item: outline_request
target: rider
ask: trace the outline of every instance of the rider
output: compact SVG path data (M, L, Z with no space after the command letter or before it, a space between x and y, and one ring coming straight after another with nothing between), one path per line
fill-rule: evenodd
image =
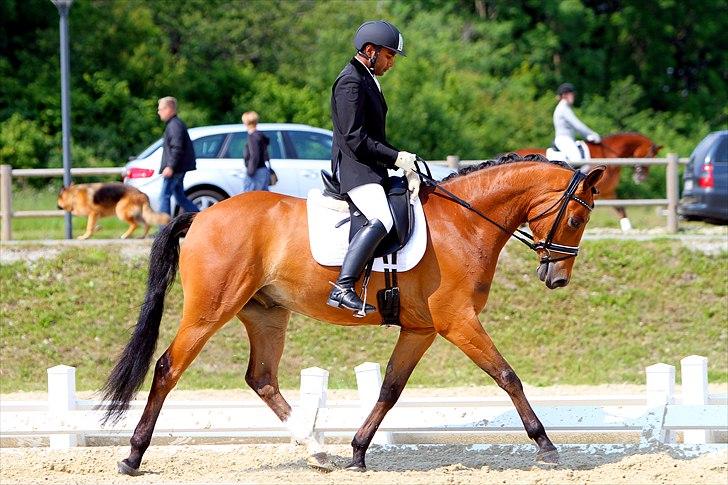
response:
M557 90L557 94L559 97L559 102L556 107L553 114L553 119L555 130L554 146L564 154L569 162L579 161L583 158L574 140L574 131L586 137L587 141L594 143L601 143L601 137L595 132L578 119L571 108L575 99L575 87L570 83L562 83Z
M367 314L375 311L374 307L363 302L356 293L354 287L367 263L372 257L377 246L394 225L384 188L388 175L387 169L403 168L414 201L419 187L419 178L416 173L416 154L400 151L387 142L385 128L387 108L378 77L394 66L396 53L404 56L402 35L397 28L388 22L381 20L364 22L357 31L354 40L356 54L339 74L332 87L331 108L333 126L332 171L340 186L340 193L346 195L368 221L352 238L338 277L328 297L327 305L355 311L363 309Z

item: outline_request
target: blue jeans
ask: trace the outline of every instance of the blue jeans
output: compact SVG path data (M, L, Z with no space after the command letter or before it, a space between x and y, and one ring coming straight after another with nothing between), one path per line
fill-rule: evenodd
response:
M244 191L246 192L256 190L268 191L269 184L270 178L270 173L267 167L257 168L252 177L247 175L246 176L244 182Z
M160 200L160 212L166 213L171 215L171 205L170 198L174 196L176 203L186 212L199 212L199 210L186 196L184 192L183 185L184 173L180 174L174 174L172 177L164 178Z

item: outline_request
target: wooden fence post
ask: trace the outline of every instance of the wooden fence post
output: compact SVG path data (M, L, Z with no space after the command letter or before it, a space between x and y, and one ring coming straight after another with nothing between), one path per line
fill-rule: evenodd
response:
M378 400L382 383L380 368L379 363L365 362L355 367L359 398L361 409L364 419L369 415ZM392 444L393 440L392 433L377 431L371 443L378 444Z
M646 399L647 413L645 426L642 433L641 443L650 445L660 443L668 443L672 442L672 437L668 431L663 428L663 424L666 406L671 403L674 392L675 374L675 367L664 363L659 363L646 367Z
M76 368L64 365L59 365L47 369L48 379L48 409L49 413L61 421L66 413L77 408L75 374ZM63 449L79 446L84 446L85 442L83 435L63 434L50 435L50 448Z
M460 160L459 156L455 155L451 155L447 156L447 166L456 170L460 169Z
M703 405L708 404L708 358L696 355L692 355L681 359L682 405ZM684 430L684 444L696 444L711 443L711 430Z
M0 241L8 241L12 239L12 166L4 164L0 166L0 218L2 227L0 230Z
M323 446L324 440L324 433L314 433L315 424L319 408L326 406L329 371L316 367L301 369L301 374L300 397L299 404L301 415L305 428L319 447Z
M678 216L677 212L679 195L678 165L679 161L677 154L673 153L669 153L667 157L666 183L668 204L667 211L667 229L668 233L674 233L678 232Z

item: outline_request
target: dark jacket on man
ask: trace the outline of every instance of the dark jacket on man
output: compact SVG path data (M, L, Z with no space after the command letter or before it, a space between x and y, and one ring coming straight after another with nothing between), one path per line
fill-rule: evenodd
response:
M252 133L249 133L246 145L244 151L244 158L248 176L253 176L256 170L265 167L265 162L269 160L268 149L270 141L268 137L263 133L257 130Z
M159 172L161 173L165 167L170 166L175 174L180 174L196 169L196 159L193 145L188 132L186 125L175 115L167 121L164 135L162 161Z
M380 183L388 177L387 168L396 169L394 163L399 152L386 141L386 123L387 105L372 76L359 60L354 57L338 76L332 88L331 107L333 126L332 163L332 172L339 180L341 194L345 193L354 188L369 183Z

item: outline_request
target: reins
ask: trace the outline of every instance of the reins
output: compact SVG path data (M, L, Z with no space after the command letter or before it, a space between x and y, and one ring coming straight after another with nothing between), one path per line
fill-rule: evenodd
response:
M569 201L574 200L591 211L594 206L573 194L579 183L586 178L585 174L577 170L572 177L566 189L560 198L545 210L526 222L530 223L539 219L552 211L558 204L562 203L558 213L547 236L544 241L536 242L532 234L519 229L514 232L509 231L499 223L495 221L463 199L443 187L439 182L432 178L429 168L424 160L418 157L417 163L423 163L429 174L423 173L416 164L418 175L437 190L446 194L449 199L476 214L498 228L503 232L521 242L534 251L544 250L547 254L541 257L541 263L551 263L577 256L579 251L578 246L561 245L553 242L553 238L564 215ZM566 255L558 258L551 258L551 250Z

